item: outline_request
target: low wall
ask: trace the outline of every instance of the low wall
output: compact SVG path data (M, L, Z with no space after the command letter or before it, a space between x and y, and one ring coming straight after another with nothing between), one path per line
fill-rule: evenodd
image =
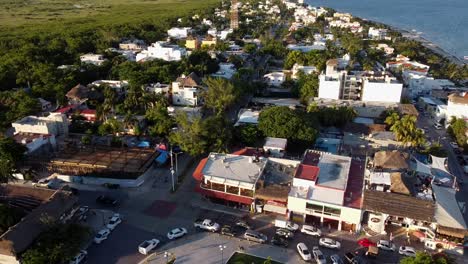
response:
M137 187L143 184L145 180L145 173L136 179L117 179L109 178L91 177L85 176L87 177L80 176L60 175L56 175L56 178L66 182L83 184L92 185L102 185L106 183L113 184L117 184L121 186L119 187Z

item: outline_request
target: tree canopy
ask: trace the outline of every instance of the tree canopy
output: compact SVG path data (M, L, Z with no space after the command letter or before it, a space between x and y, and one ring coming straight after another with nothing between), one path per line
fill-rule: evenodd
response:
M314 142L317 136L317 130L313 127L311 123L304 114L299 113L296 111L284 106L276 106L264 110L260 113L258 128L265 136L272 137L287 138L287 139L311 143Z
M0 138L0 183L5 183L9 181L15 179L13 175L17 172L17 164L24 158L24 154L27 150L26 147L18 143L11 138Z
M212 109L213 113L217 115L221 114L236 101L238 94L235 89L234 85L229 81L225 79L221 78L208 78L204 81L207 86L207 90L202 93L203 98L205 103L205 107Z
M417 116L405 115L401 117L395 112L390 112L386 119L385 118L385 123L390 126L390 130L394 133L397 140L406 144L414 146L419 146L424 144L426 140L424 136L424 132L421 129L417 128Z

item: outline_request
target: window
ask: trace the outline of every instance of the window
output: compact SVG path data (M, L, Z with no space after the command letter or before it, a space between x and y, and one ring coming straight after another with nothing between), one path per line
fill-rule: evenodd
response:
M227 189L227 193L236 194L237 196L239 192L239 188L237 187L229 186L228 184Z
M253 190L243 189L241 187L240 194L242 196L253 197Z
M325 206L324 209L324 214L338 216L340 216L341 212L341 210L339 209L334 208Z
M322 213L323 209L323 206L322 205L318 205L310 203L307 203L306 206L306 208L311 210L318 211L320 213Z

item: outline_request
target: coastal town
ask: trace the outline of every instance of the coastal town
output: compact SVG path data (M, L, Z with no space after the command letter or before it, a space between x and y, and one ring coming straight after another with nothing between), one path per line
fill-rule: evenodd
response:
M104 34L108 39L83 39L79 36L26 48L17 54L32 54L27 63L16 57L3 63L20 63L17 67L0 67L0 78L5 88L0 89L0 257L0 264L166 263L353 263L468 263L468 187L463 182L468 180L468 66L424 45L389 26L323 7L309 5L300 0L225 0L216 2L212 7L169 19L157 27L147 27L137 32L129 26Z

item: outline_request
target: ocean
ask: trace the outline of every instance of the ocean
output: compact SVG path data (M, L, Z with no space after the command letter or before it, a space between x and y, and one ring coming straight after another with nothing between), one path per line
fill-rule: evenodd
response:
M379 22L405 30L419 33L422 37L435 44L447 52L460 58L468 55L468 0L361 0L306 0L305 2L313 6L326 6L342 12L348 12L355 16Z

